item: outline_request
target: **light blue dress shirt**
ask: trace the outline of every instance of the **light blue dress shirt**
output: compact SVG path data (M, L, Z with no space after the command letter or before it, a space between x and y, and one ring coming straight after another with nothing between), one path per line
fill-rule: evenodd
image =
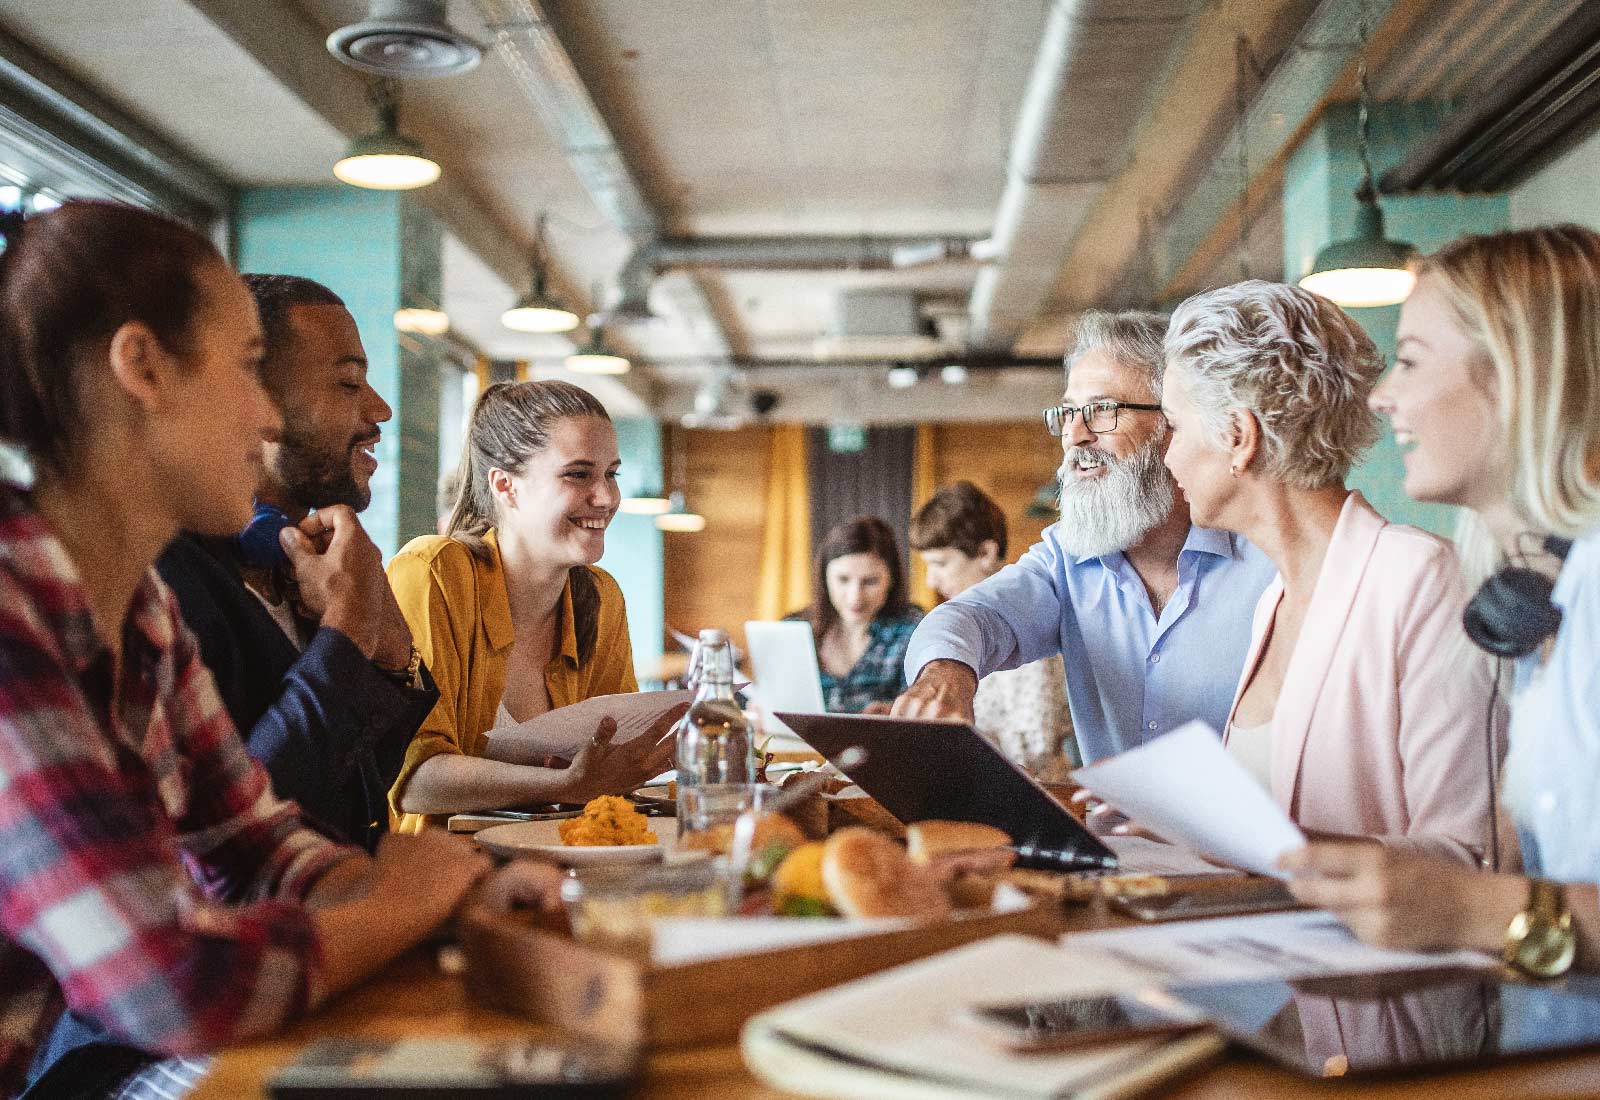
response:
M1510 727L1504 799L1517 825L1528 871L1565 882L1600 882L1600 530L1576 541L1560 571L1552 598L1564 615L1548 658L1540 665L1537 653L1519 661Z
M932 611L914 633L905 659L908 684L930 660L945 658L964 662L982 676L1061 653L1064 657L1067 694L1077 740L1086 764L1128 750L1198 717L1220 730L1227 719L1249 643L1255 604L1277 571L1265 555L1237 534L1193 526L1178 557L1178 588L1157 619L1141 579L1122 553L1080 559L1062 550L1053 525L1022 559Z

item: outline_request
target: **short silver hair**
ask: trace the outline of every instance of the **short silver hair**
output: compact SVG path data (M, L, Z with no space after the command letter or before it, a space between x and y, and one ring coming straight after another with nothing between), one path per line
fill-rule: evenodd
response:
M1167 318L1160 313L1133 311L1115 312L1092 310L1081 315L1076 326L1074 343L1064 360L1067 375L1083 357L1094 351L1103 351L1121 365L1140 371L1147 377L1151 397L1158 402L1161 396L1160 381L1164 363L1163 342L1168 326Z
M1353 318L1328 299L1294 286L1252 280L1197 294L1181 304L1171 318L1165 344L1166 369L1181 376L1212 443L1224 445L1231 411L1244 409L1255 415L1262 431L1267 471L1284 483L1297 488L1319 488L1343 482L1351 467L1378 438L1378 421L1366 402L1385 366L1377 348Z

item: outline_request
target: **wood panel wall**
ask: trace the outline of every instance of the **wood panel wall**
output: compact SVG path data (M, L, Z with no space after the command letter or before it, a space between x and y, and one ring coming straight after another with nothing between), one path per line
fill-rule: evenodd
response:
M1008 534L1008 560L1016 561L1038 538L1054 518L1030 518L1024 514L1040 486L1050 483L1054 479L1062 457L1059 441L1050 437L1037 417L1023 422L984 422L935 425L930 429L934 434L935 486L942 486L958 480L969 480L994 499L1006 515Z
M726 628L742 648L744 622L755 617L756 590L759 576L771 431L764 424L730 431L685 429L674 425L664 429L663 452L669 469L681 467L687 502L708 521L701 533L663 533L664 610L666 626L691 635L706 627Z
M664 535L664 607L667 626L689 633L711 626L726 628L742 646L744 622L753 617L760 566L770 432L764 425L730 431L695 430L667 427L662 448L670 470L675 447L682 447L683 488L692 507L708 519L702 533ZM1034 543L1050 520L1030 518L1023 514L1040 486L1053 480L1061 457L1060 447L1034 418L1021 422L979 422L938 425L932 428L936 485L966 478L995 498L1007 517L1009 537L1008 558L1014 561Z

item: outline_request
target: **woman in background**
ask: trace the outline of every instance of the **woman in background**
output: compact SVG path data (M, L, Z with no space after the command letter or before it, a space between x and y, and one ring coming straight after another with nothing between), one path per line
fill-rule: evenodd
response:
M814 633L826 709L835 713L887 712L888 705L905 689L904 655L912 633L923 612L908 600L902 565L893 532L883 520L868 515L840 524L830 531L818 551L811 609L787 617L809 621Z
M657 743L665 727L613 748L610 722L579 747L570 762L554 758L529 759L515 741L486 734L594 696L637 692L623 596L615 580L596 565L604 551L606 530L621 502L616 478L620 460L615 430L602 404L588 392L564 381L492 384L479 398L472 411L460 469L462 482L446 534L415 538L389 563L388 577L442 697L414 738L389 800L400 832L412 832L454 813L540 802L584 802L600 794L622 794L669 767L673 745Z
M1572 965L1600 970L1600 649L1600 233L1569 225L1462 238L1419 263L1417 286L1401 310L1395 367L1374 396L1373 407L1388 416L1405 453L1405 489L1411 497L1469 508L1475 531L1519 570L1473 600L1474 640L1516 664L1504 797L1519 833L1525 873L1481 873L1426 855L1326 842L1284 858L1293 891L1309 904L1334 910L1363 940L1395 947L1468 947L1491 951L1529 974L1551 978Z
M1081 762L1072 730L1062 658L1058 655L1012 669L994 672L980 681L973 703L976 729L997 742L1007 757L1046 781L1066 781L1067 771ZM998 505L970 481L960 481L938 490L911 520L910 545L923 557L928 584L942 600L949 600L997 572L1006 562L1008 525Z
M1377 422L1367 403L1383 365L1376 348L1354 320L1332 302L1294 286L1249 281L1196 295L1177 308L1168 327L1162 403L1171 433L1165 461L1185 495L1195 524L1237 532L1263 551L1279 571L1257 604L1252 639L1224 734L1227 747L1303 829L1316 833L1377 838L1388 847L1428 850L1472 865L1488 851L1492 778L1504 730L1504 710L1494 707L1492 670L1464 643L1459 626L1468 593L1450 544L1426 532L1388 522L1344 482L1353 464L1377 438Z

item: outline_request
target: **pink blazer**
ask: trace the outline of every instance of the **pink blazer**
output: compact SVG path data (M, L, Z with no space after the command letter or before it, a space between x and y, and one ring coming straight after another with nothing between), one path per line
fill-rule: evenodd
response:
M1488 850L1490 799L1488 738L1493 738L1496 769L1504 754L1507 708L1497 702L1490 732L1485 729L1493 686L1490 664L1467 642L1460 620L1468 595L1453 549L1443 540L1414 528L1389 523L1354 491L1341 510L1273 716L1271 778L1272 797L1305 829L1382 838L1387 843L1427 849L1467 861ZM1281 575L1268 586L1257 605L1251 642L1233 708L1258 663L1283 594Z

